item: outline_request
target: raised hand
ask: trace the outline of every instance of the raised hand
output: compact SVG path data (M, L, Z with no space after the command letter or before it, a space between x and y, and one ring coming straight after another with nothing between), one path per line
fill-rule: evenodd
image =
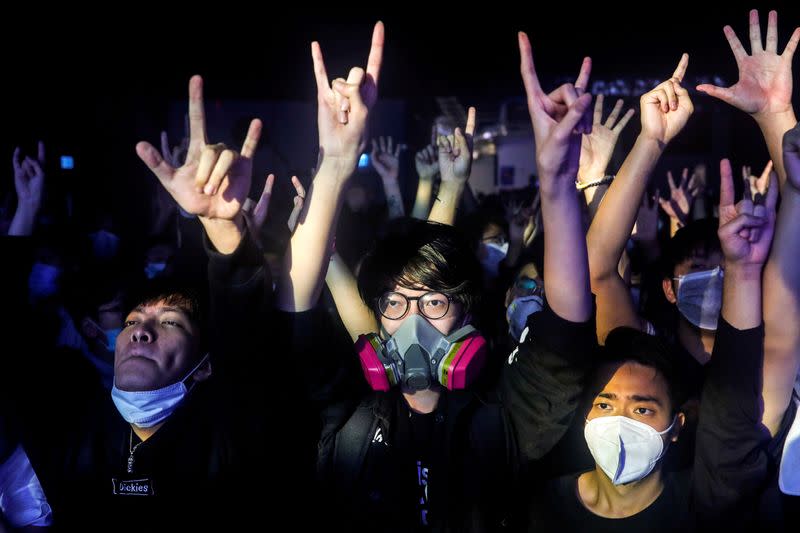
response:
M776 215L776 206L778 195L778 182L776 174L772 173L764 203L755 203L749 192L749 187L745 187L743 199L734 205L734 195L733 174L729 160L723 159L720 163L721 181L720 185L719 228L718 233L727 265L762 267L767 260L774 231Z
M671 170L667 173L670 195L668 199L663 199L658 197L659 204L666 214L681 227L688 223L693 203L697 196L699 195L700 189L696 182L694 174L689 179L689 168L683 168L680 184L676 186Z
M466 182L470 175L472 160L473 138L475 127L475 119L476 111L474 107L469 107L466 126L463 131L456 126L453 135L440 135L437 139L439 166L442 182Z
M769 160L764 170L759 177L751 174L751 167L746 165L742 167L742 174L743 178L749 185L749 189L752 197L755 198L757 194L763 196L766 192L769 182L769 177L773 167L773 161Z
M602 122L604 96L601 94L596 97L591 133L584 134L582 138L580 159L578 173L578 179L582 182L588 182L602 178L610 161L619 136L635 112L630 108L620 120L619 116L624 104L623 99L618 99L613 109L605 122Z
M170 165L150 143L143 141L136 145L137 153L183 210L207 219L233 220L239 213L250 189L252 169L252 160L261 132L262 125L260 120L254 119L251 123L240 154L220 144L208 144L203 101L203 79L199 76L193 76L189 84L190 141L185 163L177 168Z
M763 46L758 11L750 10L749 19L750 52L749 56L731 26L726 25L723 30L733 52L739 72L739 78L736 84L726 88L708 84L697 85L697 91L704 92L756 117L763 114L780 113L791 111L792 84L792 73L791 64L794 53L800 40L800 28L795 29L782 54L778 55L777 14L774 10L769 12L766 40L766 47Z
M23 161L21 158L21 150L18 146L14 152L12 160L15 187L19 203L31 208L37 211L40 206L44 185L44 173L43 168L45 160L45 150L43 141L38 141L38 151L36 159L26 156Z
M366 71L359 67L352 68L346 80L339 78L330 83L319 42L312 42L312 55L317 86L318 106L318 125L320 149L318 168L327 161L341 162L354 168L360 154L364 141L369 110L373 107L377 99L378 83L384 44L384 29L382 21L375 25Z
M378 139L372 139L372 150L370 160L373 167L384 181L389 181L396 182L399 174L399 157L401 152L408 147L404 144L399 143L393 147L393 140L391 136L385 137L382 136Z
M439 162L436 144L432 144L425 147L415 154L415 166L420 179L421 180L432 180L439 171Z
M671 78L663 82L640 98L642 135L658 142L662 146L668 144L683 128L694 110L693 104L686 89L681 84L688 65L689 55L684 53L681 58Z
M581 138L577 134L591 131L580 126L591 101L591 94L582 93L582 88L566 84L559 88L559 102L554 101L551 95L544 94L534 67L530 43L526 34L519 32L519 43L521 58L521 70L535 136L537 165L540 175L551 179L556 177L574 180L577 174ZM588 73L592 62L587 58L582 66L580 79L584 78L588 83ZM552 184L541 178L542 190L547 188Z

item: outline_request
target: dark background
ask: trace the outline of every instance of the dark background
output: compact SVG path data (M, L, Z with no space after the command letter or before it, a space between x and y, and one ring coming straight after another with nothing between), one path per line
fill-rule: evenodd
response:
M399 135L416 148L426 141L431 120L438 112L434 96L455 96L463 105L477 105L481 121L492 121L502 101L523 96L515 31L528 31L545 88L575 75L584 55L594 58L593 79L642 78L666 79L672 72L682 51L691 54L686 85L691 87L698 77L719 76L730 84L736 81L736 65L721 28L731 23L748 50L747 25L749 7L759 7L765 37L767 10L775 8L779 14L779 52L800 20L798 2L739 4L641 2L635 5L617 2L588 6L560 1L542 8L539 1L513 5L505 2L460 4L448 6L388 4L381 9L343 5L321 11L313 6L211 4L170 7L144 4L104 5L95 8L23 6L26 12L9 13L0 40L5 68L6 113L0 149L9 159L16 144L29 151L39 137L48 145L48 187L68 187L84 199L82 211L105 210L128 218L139 213L141 197L151 193L152 179L133 152L136 141L146 139L157 144L159 131L167 126L176 142L181 132L180 110L185 105L188 78L198 72L206 79L206 104L210 117L236 109L220 139L231 143L245 126L249 108L266 123L262 149L269 154L256 163L257 170L276 170L279 174L305 171L315 162L316 128L313 106L315 91L309 42L320 40L330 77L345 75L351 65L365 65L373 23L380 18L386 25L386 46L380 84L381 104L373 115L372 133ZM752 119L693 91L697 114L664 159L665 166L728 155L738 164L764 165L768 156ZM62 173L57 167L59 153L75 155L76 170ZM639 127L636 116L623 142L631 141ZM0 191L11 188L10 160ZM718 172L709 165L711 182Z

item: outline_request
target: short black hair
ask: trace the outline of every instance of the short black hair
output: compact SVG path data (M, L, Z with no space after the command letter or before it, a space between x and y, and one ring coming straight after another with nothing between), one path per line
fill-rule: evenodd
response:
M362 260L358 274L358 289L363 301L373 309L376 301L382 294L398 285L408 287L423 285L446 294L464 306L465 312L469 312L479 306L482 284L482 271L474 251L462 234L453 226L413 219L401 219L393 222L385 236L377 242Z
M669 278L673 277L675 267L686 260L700 252L708 255L712 253L721 251L721 247L717 232L719 221L715 218L706 218L693 221L679 229L666 245L662 260L662 276Z
M681 354L671 349L667 343L661 338L647 334L637 329L628 327L618 327L611 331L606 339L605 344L599 351L597 374L603 365L618 365L627 362L632 362L655 369L664 378L668 388L668 392L673 414L677 413L688 398L688 391L689 385L684 378L685 372L681 370L684 366L680 360Z

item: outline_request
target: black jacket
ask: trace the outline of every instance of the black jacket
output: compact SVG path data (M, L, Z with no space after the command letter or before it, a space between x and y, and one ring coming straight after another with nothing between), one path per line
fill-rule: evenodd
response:
M561 438L572 418L596 344L594 321L570 324L547 308L529 318L530 334L507 358L500 386L500 401L491 401L469 391L444 391L436 409L430 446L428 490L430 530L440 531L487 531L513 527L512 511L516 501L516 481ZM414 481L409 483L412 465L405 450L398 443L400 439L398 417L408 417L408 410L398 391L359 394L364 390L323 361L325 352L299 333L311 329L309 313L294 316L294 348L302 353L297 356L319 371L306 374L318 381L309 388L315 392L323 423L318 465L333 523L348 530L409 531L420 528L420 518L415 506Z

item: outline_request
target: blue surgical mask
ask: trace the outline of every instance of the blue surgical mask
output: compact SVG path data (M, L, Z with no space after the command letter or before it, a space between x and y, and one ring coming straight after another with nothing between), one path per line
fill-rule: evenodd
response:
M150 262L146 264L144 271L147 279L153 279L157 276L165 271L167 265L166 262Z
M516 342L520 342L521 335L527 324L528 317L533 314L542 310L544 302L540 296L536 295L529 295L516 298L508 305L506 316L509 324L509 333Z
M39 262L35 262L32 267L28 282L31 299L42 299L54 296L59 291L62 272L60 268L49 264Z
M675 278L678 282L677 305L679 312L691 323L697 327L708 330L716 330L722 302L723 274L721 267L714 268L716 269L697 272Z
M141 428L148 428L156 425L167 419L184 400L190 389L186 387L185 383L208 358L208 353L183 379L173 384L159 389L147 391L125 391L118 389L114 383L111 392L112 399L121 416L129 423Z
M492 277L497 277L499 270L499 265L507 255L509 247L509 243L498 244L489 242L491 243L481 243L484 253L482 254L481 263L485 272Z

